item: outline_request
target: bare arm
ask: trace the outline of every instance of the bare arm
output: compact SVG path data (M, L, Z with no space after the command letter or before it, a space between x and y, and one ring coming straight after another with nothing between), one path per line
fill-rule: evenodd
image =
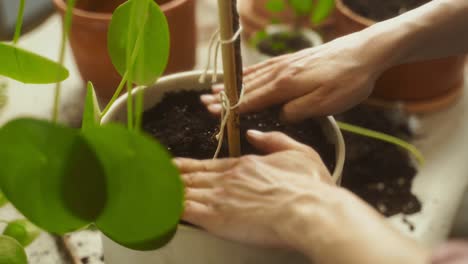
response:
M366 99L372 92L375 82L383 72L393 66L408 62L431 59L468 53L468 0L434 0L425 5L395 18L378 23L362 31L342 37L323 45L296 53L275 58L245 69L245 96L240 108L241 112L257 111L274 104L284 104L283 111L285 119L292 121L299 121L313 116L335 114L346 110ZM221 109L218 98L214 96L204 96L202 100L212 112L217 113Z

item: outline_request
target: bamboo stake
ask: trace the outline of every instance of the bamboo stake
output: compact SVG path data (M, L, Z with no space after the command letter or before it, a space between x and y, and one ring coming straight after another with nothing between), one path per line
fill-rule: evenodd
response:
M224 79L225 91L231 105L237 105L239 96L238 87L239 83L243 83L239 80L238 71L238 63L242 63L236 60L235 44L233 43L222 45L222 54L224 74ZM220 36L222 40L228 40L233 37L235 28L233 19L237 19L233 15L236 10L232 10L235 6L235 1L231 0L218 0L220 28ZM241 156L239 122L239 115L237 109L233 109L230 114L227 124L228 139L229 153L231 157L236 157Z

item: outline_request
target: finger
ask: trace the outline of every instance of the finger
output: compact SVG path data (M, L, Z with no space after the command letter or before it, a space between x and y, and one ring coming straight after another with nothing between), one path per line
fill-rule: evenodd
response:
M200 98L201 102L207 106L213 104L220 104L220 97L218 95L204 94L200 96Z
M193 201L186 201L185 204L184 209L184 213L182 217L182 219L197 226L206 227L209 221L212 221L217 215L212 207Z
M213 187L217 178L219 177L219 173L211 172L191 172L193 173L188 173L182 174L182 179L186 187L197 188L206 188Z
M289 122L299 122L311 117L322 116L329 114L328 103L330 100L329 89L317 89L312 92L289 102L283 106L282 117L285 120Z
M222 172L228 170L237 164L238 160L236 159L227 159L205 160L198 160L183 158L177 158L173 160L173 161L178 168L181 173L183 174L197 172Z
M204 189L196 188L186 188L185 191L185 200L188 201L193 201L208 205L210 205L214 203L216 198L215 197L214 193L213 188L202 188Z
M215 115L220 115L222 111L222 105L220 104L210 104L212 105L208 105L207 108L209 112Z
M271 154L277 152L289 150L295 150L307 153L316 153L313 149L305 145L298 142L284 134L279 132L270 132L266 133L255 130L249 130L247 133L247 138L250 143L257 149L267 154Z
M212 90L213 94L217 94L224 90L224 84L216 84L212 86Z

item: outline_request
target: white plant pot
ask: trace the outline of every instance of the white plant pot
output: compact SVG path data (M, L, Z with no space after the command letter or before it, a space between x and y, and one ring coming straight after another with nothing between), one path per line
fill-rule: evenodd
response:
M288 263L303 264L310 263L305 257L296 252L274 249L265 249L233 242L218 238L200 229L184 225L180 225L174 239L162 249L145 252L131 250L117 244L108 238L103 236L103 245L106 264L127 264L131 263L142 264L257 264L281 264ZM201 72L186 72L161 78L157 84L146 88L144 98L144 109L147 110L153 107L161 101L165 93L184 90L200 90L209 89L210 84L200 84L198 80ZM345 149L343 137L333 117L328 117L321 120L324 130L330 141L335 144L336 158L335 170L333 173L334 179L339 179L344 165ZM122 95L116 102L103 119L102 123L117 122L126 122L126 95Z
M247 41L242 41L242 46L244 66L248 66L262 62L273 57L263 53L262 53L255 47L251 45L249 40L245 40ZM307 28L302 28L300 31L306 39L312 43L312 47L318 46L323 44L323 40L321 36L316 32L311 29ZM283 25L270 25L265 28L266 33L269 35L277 33L286 32L291 32L291 27L287 25Z

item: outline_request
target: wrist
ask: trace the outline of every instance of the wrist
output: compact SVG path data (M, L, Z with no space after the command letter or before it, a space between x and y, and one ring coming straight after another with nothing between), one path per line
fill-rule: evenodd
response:
M276 230L278 234L291 248L300 252L307 256L316 263L354 264L361 263L378 263L382 264L391 263L427 263L430 254L414 241L405 237L391 227L384 218L353 194L342 188L328 186L321 189L324 198L320 199L311 194L302 196L287 208L285 221L277 221Z

